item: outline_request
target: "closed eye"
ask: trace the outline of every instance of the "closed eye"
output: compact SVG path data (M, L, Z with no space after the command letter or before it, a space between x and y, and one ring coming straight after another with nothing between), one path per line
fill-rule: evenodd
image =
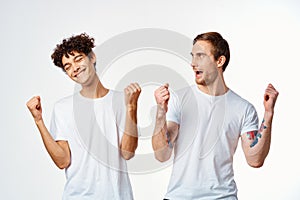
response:
M67 71L71 68L71 65L70 64L66 64L64 67L64 70Z
M75 62L79 62L82 61L83 57L82 55L79 55L75 57L74 60Z

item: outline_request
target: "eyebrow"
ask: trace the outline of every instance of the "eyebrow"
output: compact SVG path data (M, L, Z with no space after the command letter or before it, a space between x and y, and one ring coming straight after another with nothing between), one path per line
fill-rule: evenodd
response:
M199 55L208 55L206 53L202 52L197 52L194 54ZM195 56L194 55L191 51L191 54L190 52L191 56Z

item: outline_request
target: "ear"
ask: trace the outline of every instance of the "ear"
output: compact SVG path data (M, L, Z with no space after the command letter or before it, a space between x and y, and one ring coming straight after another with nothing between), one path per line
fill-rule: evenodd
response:
M218 68L223 66L226 60L226 57L222 55L222 57L221 55L217 61L217 66Z
M92 62L94 65L96 62L96 56L94 52L92 51L91 51L88 56L89 58Z

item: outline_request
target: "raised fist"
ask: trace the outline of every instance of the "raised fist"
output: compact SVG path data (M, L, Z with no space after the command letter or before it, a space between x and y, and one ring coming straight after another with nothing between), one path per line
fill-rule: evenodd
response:
M168 101L170 97L170 94L168 89L169 85L167 82L166 84L162 86L155 90L154 94L156 101L158 105L162 106L162 107L166 113L168 109Z
M131 84L127 86L124 90L125 98L125 102L126 106L135 106L136 108L138 100L138 99L141 92L141 89L139 85L137 84L139 83L131 83Z
M31 98L27 103L28 104L26 104L33 117L35 121L36 122L37 122L42 119L42 112L41 101L40 96L35 96Z
M269 84L266 89L265 91L264 98L264 103L265 111L268 112L273 113L274 111L275 104L278 96L279 94L279 93L274 87L272 84Z

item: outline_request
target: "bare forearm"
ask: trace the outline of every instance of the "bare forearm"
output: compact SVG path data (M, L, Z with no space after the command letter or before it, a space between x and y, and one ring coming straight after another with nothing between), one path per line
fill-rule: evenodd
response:
M271 141L271 136L272 122L274 113L274 109L277 98L279 93L272 84L268 84L268 85L265 91L264 98L264 105L265 109L264 118L260 127L259 131L251 131L247 133L242 136L242 144L243 148L248 164L253 167L261 167L263 164L265 159L269 152Z
M158 104L157 112L155 130L154 128L154 133L152 137L152 145L155 155L156 159L157 159L162 162L167 160L169 159L172 152L173 144L170 134L167 132L167 128L165 112Z
M127 160L133 157L135 153L135 151L138 145L138 138L137 119L137 108L135 107L127 107L125 125L125 130L122 138L121 147L121 152L123 157Z
M254 167L259 167L263 165L264 161L267 156L269 152L271 141L271 131L272 125L273 113L265 112L263 120L259 130L256 135L255 137L248 135L248 138L249 142L247 146L248 150L248 156L247 160L250 165Z
M36 124L40 133L45 147L50 156L56 165L61 169L68 167L68 166L70 163L70 153L65 150L53 139L45 125L42 119L38 121L37 120Z

